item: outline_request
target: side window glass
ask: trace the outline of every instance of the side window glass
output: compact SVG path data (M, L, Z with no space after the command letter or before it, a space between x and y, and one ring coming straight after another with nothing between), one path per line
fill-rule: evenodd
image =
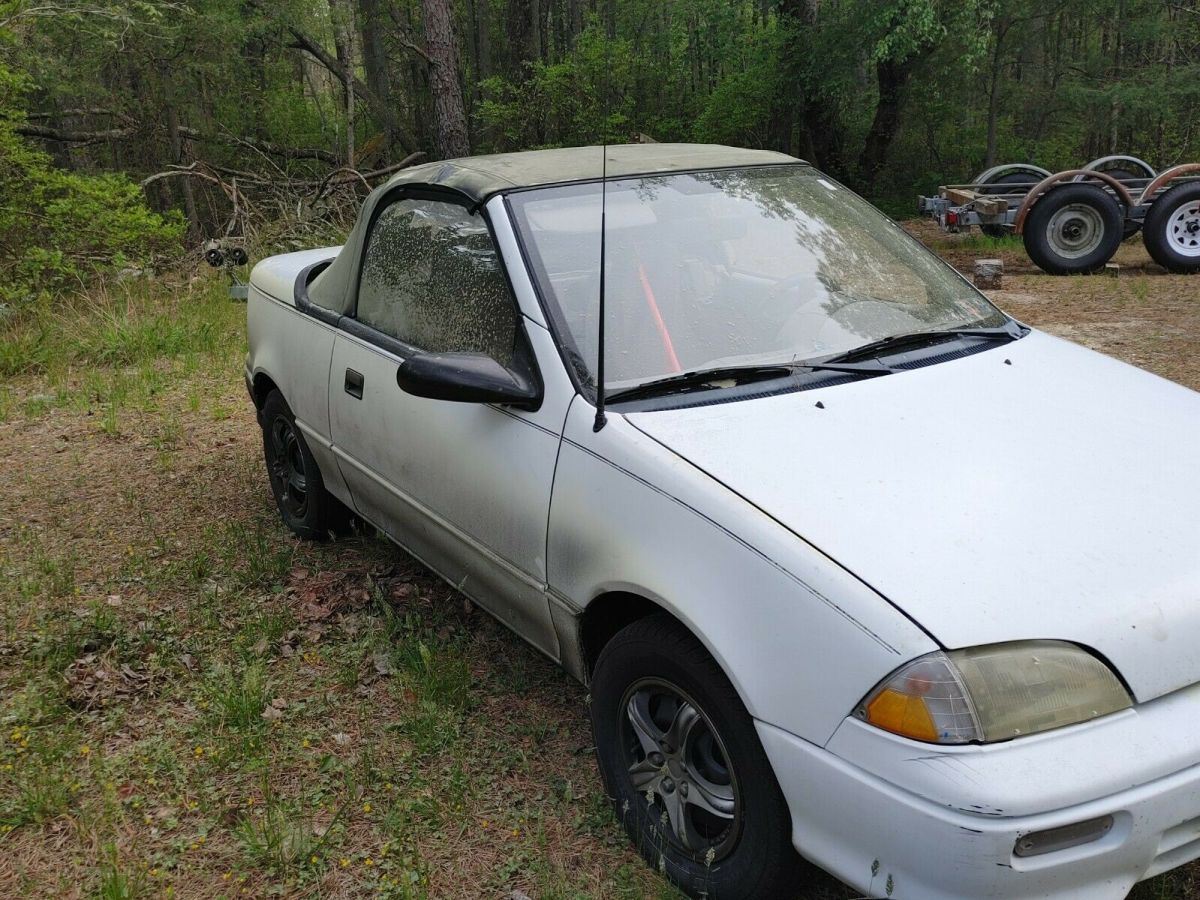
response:
M376 219L365 250L358 292L357 318L365 324L427 352L483 352L505 365L512 364L517 330L517 314L492 240L482 216L472 215L461 205L434 201L406 199L389 204Z

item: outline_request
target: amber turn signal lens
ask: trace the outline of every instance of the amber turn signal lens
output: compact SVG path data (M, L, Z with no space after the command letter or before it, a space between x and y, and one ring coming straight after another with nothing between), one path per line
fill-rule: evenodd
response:
M885 689L866 705L866 718L869 723L888 731L918 740L930 742L937 742L938 732L922 698L903 694L891 689Z
M1078 646L1056 641L1024 641L930 653L901 667L869 693L854 713L858 718L880 729L919 741L943 744L958 744L1006 740L1077 723L1127 709L1133 701L1108 665Z

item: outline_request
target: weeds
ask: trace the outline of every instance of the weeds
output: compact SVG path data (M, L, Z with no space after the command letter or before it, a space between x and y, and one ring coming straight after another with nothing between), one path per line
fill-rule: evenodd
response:
M61 747L42 745L46 738L40 734L31 734L30 729L17 727L8 736L9 742L0 758L5 778L0 778L0 827L7 831L27 825L39 825L57 817L69 808L74 782L72 767L64 761L65 752Z
M111 290L95 301L26 310L0 323L0 420L46 418L0 429L0 461L11 489L0 501L0 569L4 638L0 646L0 841L10 865L0 865L0 896L79 894L102 897L375 895L408 898L526 892L541 899L677 897L628 847L610 813L593 764L582 691L485 615L463 613L460 598L390 545L368 539L315 545L294 541L279 524L265 486L258 435L241 385L242 307L229 303L220 284L173 292L149 282ZM123 665L152 680L153 690L107 693L108 703L73 703L71 676L120 675ZM330 614L312 619L289 591L319 573L338 575L329 590L369 589L369 600L338 604L322 594L313 599ZM1161 278L1147 276L1093 284L1125 319L1135 298L1159 303ZM1138 886L1135 898L1197 896L1193 866ZM1076 280L1051 303L1021 310L1067 323L1084 281ZM810 900L842 900L855 895L814 873ZM46 453L60 426L72 434L68 453ZM87 504L76 503L66 487L86 477ZM1017 245L972 237L988 253ZM120 442L104 439L104 421L110 414ZM169 454L169 471L153 461Z
M261 729L265 724L262 714L270 701L269 684L262 662L252 662L238 670L222 666L213 669L207 682L204 693L217 724L240 732L255 732Z
M1007 251L1023 253L1022 239L1018 236L1011 234L1000 237L994 237L974 230L966 234L957 235L952 238L944 237L934 241L934 246L940 249L947 249L996 252Z
M316 864L320 859L315 855L323 843L323 837L317 835L311 818L293 804L283 802L269 795L264 809L256 814L245 816L235 828L249 863L278 871Z
M47 628L35 630L27 650L27 658L39 671L57 674L62 672L73 662L85 654L102 652L117 645L123 637L120 627L111 610L101 604L92 603L82 617L74 615L55 619Z
M99 884L96 893L99 900L133 900L146 895L147 891L144 877L136 873L130 873L121 867L116 848L110 843L104 850L105 858L101 867Z

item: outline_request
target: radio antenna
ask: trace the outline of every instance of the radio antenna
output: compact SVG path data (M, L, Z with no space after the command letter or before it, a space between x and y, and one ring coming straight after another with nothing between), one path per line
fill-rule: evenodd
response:
M610 37L606 37L605 63L604 114L602 129L601 203L600 220L598 326L597 340L598 346L598 354L596 370L596 413L593 428L593 432L599 432L607 422L605 408L605 318L606 222L607 164L607 128L610 111L609 106L611 98L610 84L611 78L610 58L611 52Z

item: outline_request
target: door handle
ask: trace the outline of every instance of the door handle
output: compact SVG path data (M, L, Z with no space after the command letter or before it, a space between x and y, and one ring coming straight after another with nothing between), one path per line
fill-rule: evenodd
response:
M364 376L360 373L348 367L345 372L344 390L348 394L357 399L362 399L363 395Z

